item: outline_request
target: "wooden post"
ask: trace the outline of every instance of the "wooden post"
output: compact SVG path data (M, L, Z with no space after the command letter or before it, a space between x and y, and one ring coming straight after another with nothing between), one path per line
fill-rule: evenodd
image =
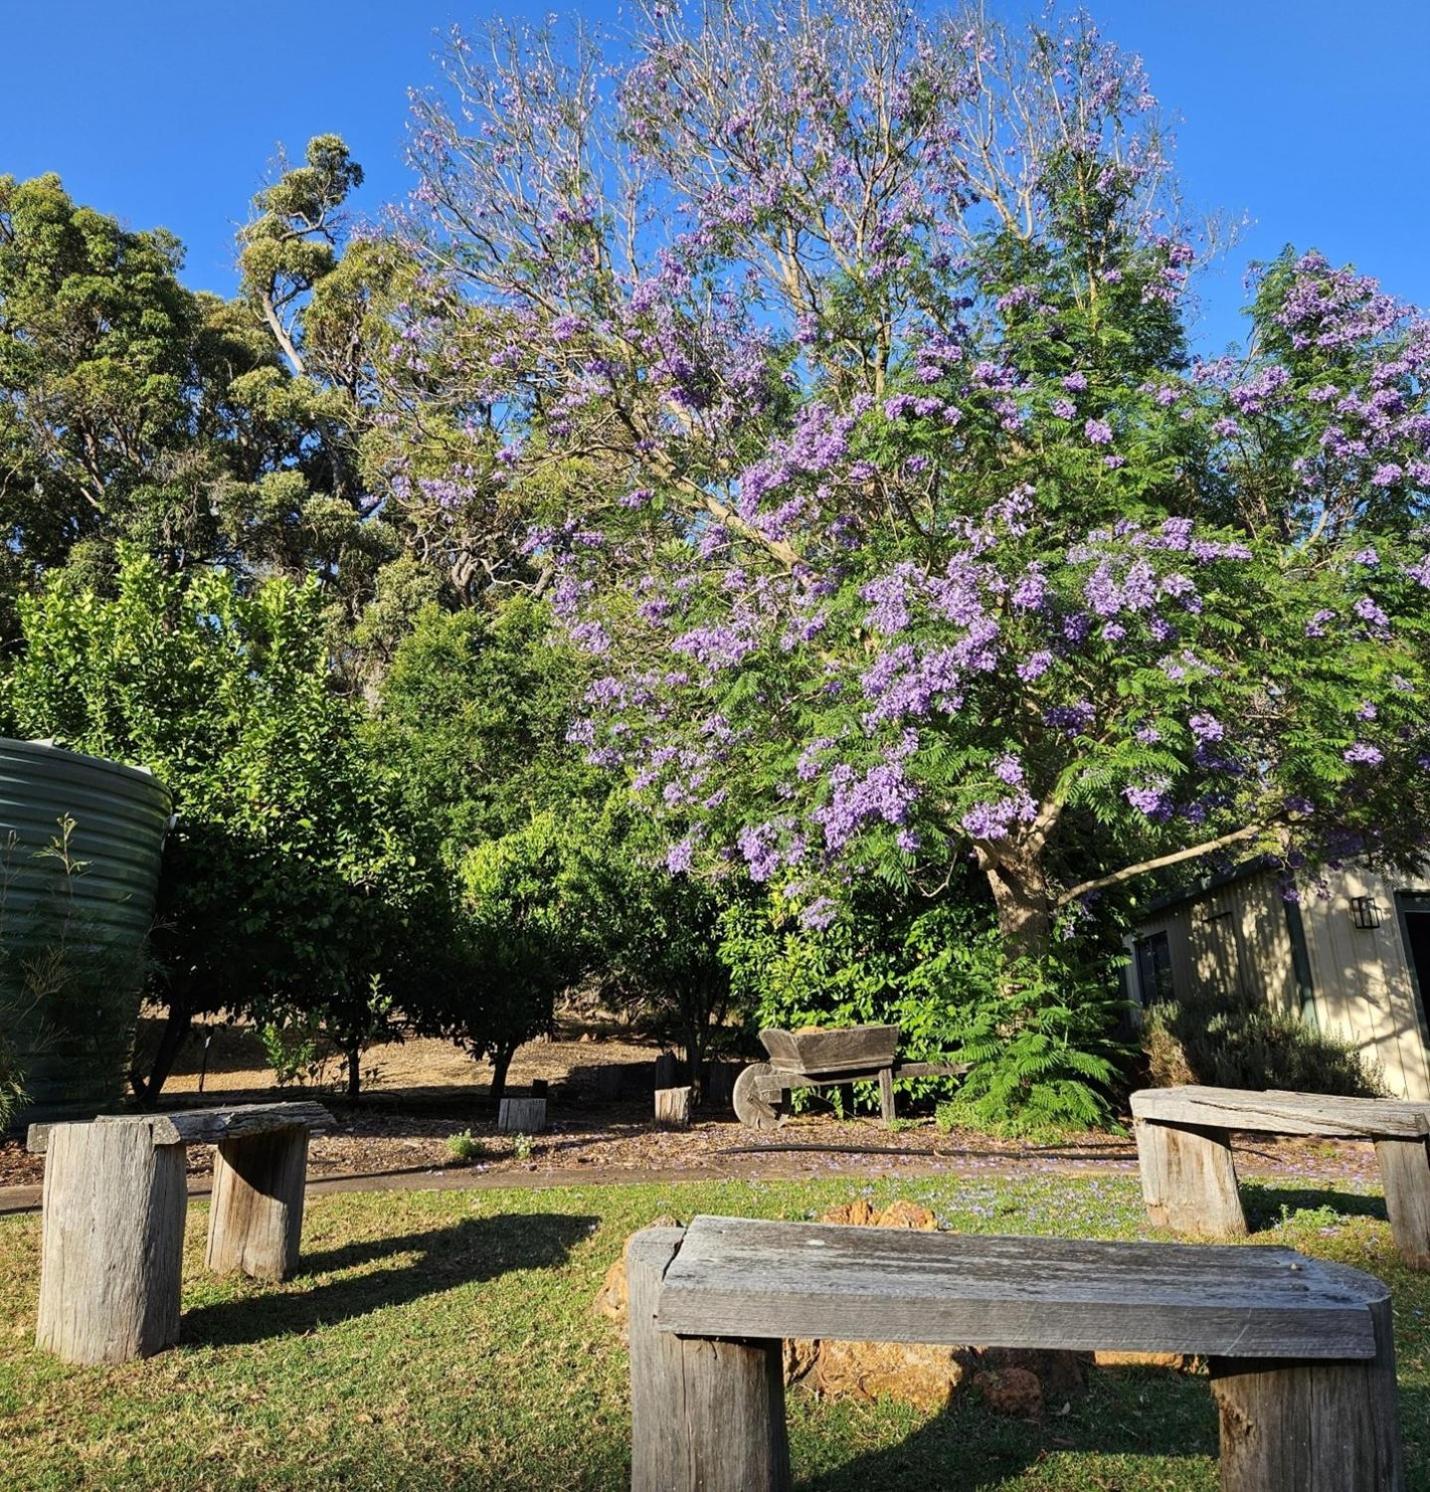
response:
M677 1074L677 1060L673 1052L663 1052L655 1059L653 1084L656 1091L675 1086Z
M1378 1351L1374 1361L1312 1361L1212 1359L1211 1371L1221 1422L1221 1492L1403 1492L1406 1485L1396 1406L1397 1397L1390 1297L1370 1303Z
M546 1098L513 1098L501 1100L498 1121L498 1131L532 1134L543 1132L546 1126Z
M691 1101L692 1089L688 1086L655 1090L654 1099L654 1113L656 1124L664 1128L681 1129L689 1128L691 1120Z
M1375 1142L1391 1229L1401 1257L1411 1268L1430 1269L1430 1161L1425 1140L1382 1139Z
M895 1117L895 1101L892 1069L886 1067L879 1070L879 1086L882 1120L887 1125L891 1125Z
M187 1189L184 1145L155 1145L151 1120L56 1125L49 1135L45 1169L37 1346L75 1364L121 1363L160 1351L176 1342L179 1334L180 1287Z
M215 1272L240 1271L258 1279L281 1280L297 1269L305 1195L308 1131L304 1125L221 1141L216 1148L206 1263Z
M781 1341L775 1340L738 1341L679 1337L658 1329L656 1313L663 1272L678 1249L683 1229L650 1227L633 1236L627 1247L632 1419L632 1492L786 1492L792 1486L785 1421Z
M1237 1176L1226 1130L1169 1125L1137 1118L1135 1130L1143 1193L1149 1219L1156 1226L1203 1237L1220 1238L1246 1235L1247 1227L1237 1188Z

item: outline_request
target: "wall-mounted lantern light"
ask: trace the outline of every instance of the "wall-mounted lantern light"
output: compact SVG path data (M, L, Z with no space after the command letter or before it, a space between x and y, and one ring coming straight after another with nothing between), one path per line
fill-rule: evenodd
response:
M1353 925L1358 929L1369 930L1379 928L1381 924L1380 910L1374 898L1362 895L1350 898L1350 908Z

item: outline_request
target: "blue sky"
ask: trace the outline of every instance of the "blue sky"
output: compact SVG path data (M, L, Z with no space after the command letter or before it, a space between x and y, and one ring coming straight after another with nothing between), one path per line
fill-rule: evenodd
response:
M0 93L0 175L59 171L73 195L138 227L167 225L188 244L188 282L222 292L232 289L232 234L280 141L296 156L311 134L343 133L369 174L359 205L373 211L411 186L402 158L408 88L434 81L433 51L453 21L471 28L498 11L466 0L20 0L0 0L7 77ZM1178 118L1178 157L1191 205L1253 222L1223 264L1203 277L1198 344L1215 351L1237 333L1243 265L1292 241L1356 263L1402 297L1430 306L1430 155L1424 144L1425 77L1430 65L1430 0L1089 0L1106 34L1145 56L1156 93ZM613 0L590 0L580 8L591 19L618 18ZM1011 16L1029 8L1029 0L986 0L991 11ZM554 7L502 5L499 14L539 16Z

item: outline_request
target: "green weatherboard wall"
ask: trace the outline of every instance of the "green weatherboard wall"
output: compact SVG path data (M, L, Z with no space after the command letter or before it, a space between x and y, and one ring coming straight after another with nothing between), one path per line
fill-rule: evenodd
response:
M150 773L42 743L0 738L0 1006L33 1104L26 1119L96 1111L122 1096L137 1018L143 953L152 918L163 843L171 810L169 793ZM67 842L68 859L58 851L66 820L73 821Z

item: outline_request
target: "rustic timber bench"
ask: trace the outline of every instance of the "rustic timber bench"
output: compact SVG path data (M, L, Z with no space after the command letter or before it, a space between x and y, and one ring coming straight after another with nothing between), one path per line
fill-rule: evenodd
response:
M698 1216L686 1229L651 1227L633 1237L628 1252L633 1432L633 1492L779 1492L791 1486L785 1423L781 1340L792 1337L1055 1349L1188 1353L1208 1356L1220 1411L1222 1492L1399 1492L1403 1485L1389 1291L1374 1277L1277 1248L975 1236ZM960 1484L950 1467L949 1492Z
M1189 1085L1136 1091L1131 1098L1144 1199L1151 1222L1172 1230L1207 1237L1235 1237L1247 1232L1229 1139L1229 1131L1372 1140L1375 1144L1392 1232L1402 1259L1413 1268L1430 1269L1430 1155L1426 1155L1430 1125L1430 1103L1341 1097L1273 1090L1253 1091Z
M302 1221L309 1133L332 1128L331 1115L317 1102L287 1102L154 1115L107 1115L91 1122L31 1126L27 1148L46 1155L43 1195L41 1279L37 1344L74 1363L117 1363L159 1351L178 1340L181 1266L187 1199L186 1146L196 1143L216 1144L207 1257L208 1268L220 1272L240 1270L259 1279L284 1279L297 1265Z

